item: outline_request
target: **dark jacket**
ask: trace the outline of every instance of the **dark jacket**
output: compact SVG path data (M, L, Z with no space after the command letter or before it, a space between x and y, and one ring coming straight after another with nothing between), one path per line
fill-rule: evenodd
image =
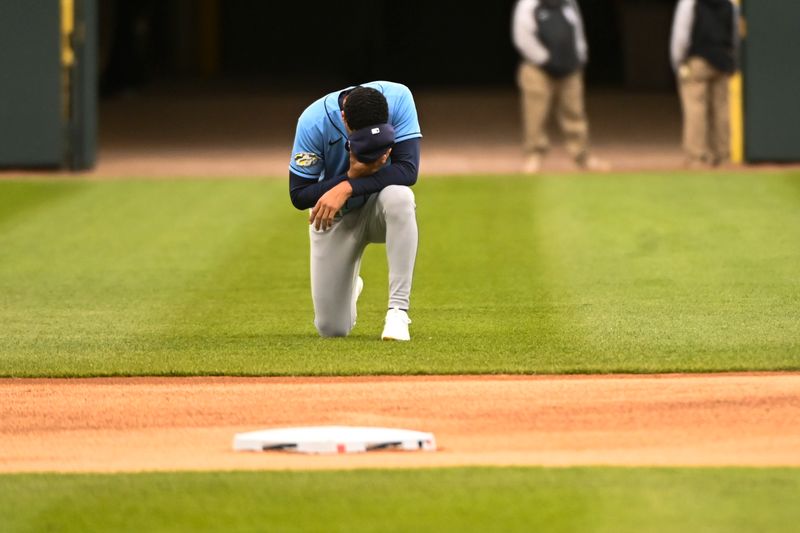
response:
M690 57L701 57L719 71L731 73L737 69L736 57L738 45L738 8L729 0L679 0L676 8L672 31L671 48L672 62L675 70Z
M565 77L577 71L580 67L576 42L576 30L565 15L563 9L566 5L564 0L541 0L533 13L537 26L536 36L549 53L548 61L541 66L551 76L558 78Z
M588 53L580 11L575 0L517 0L513 15L512 30L514 43L524 60L540 67L551 76L557 78L565 77L577 71L586 64Z
M720 71L731 73L736 70L734 27L736 22L734 18L734 7L730 0L698 0L695 6L695 14L689 50L689 56L698 56L703 58Z

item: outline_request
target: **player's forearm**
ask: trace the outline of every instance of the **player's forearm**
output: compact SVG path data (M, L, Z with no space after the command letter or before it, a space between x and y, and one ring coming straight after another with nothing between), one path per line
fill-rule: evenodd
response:
M290 196L292 203L297 209L302 210L308 209L313 207L323 195L346 178L346 176L342 176L334 179L329 179L319 182L304 178L295 174L290 171Z
M378 192L390 185L396 185L411 186L415 184L417 179L420 159L420 141L418 137L397 144L392 151L390 165L384 167L373 175L350 180L353 189L352 196L364 196Z
M416 181L417 175L416 171L408 162L393 163L374 175L351 180L350 182L353 188L353 192L352 196L366 196L380 191L390 185L395 185L412 186Z

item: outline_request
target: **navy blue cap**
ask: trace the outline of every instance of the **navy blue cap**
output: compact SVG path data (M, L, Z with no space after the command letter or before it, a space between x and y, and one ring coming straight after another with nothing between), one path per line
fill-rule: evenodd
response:
M382 156L394 145L395 139L395 130L391 124L385 123L367 127L351 132L348 139L349 150L352 151L358 160L363 163L371 163L377 160Z

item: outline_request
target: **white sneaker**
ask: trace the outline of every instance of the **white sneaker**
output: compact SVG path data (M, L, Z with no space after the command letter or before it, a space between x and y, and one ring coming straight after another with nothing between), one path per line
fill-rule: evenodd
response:
M406 312L397 308L392 308L386 313L385 324L381 338L383 340L410 341L410 336L408 326L411 322Z

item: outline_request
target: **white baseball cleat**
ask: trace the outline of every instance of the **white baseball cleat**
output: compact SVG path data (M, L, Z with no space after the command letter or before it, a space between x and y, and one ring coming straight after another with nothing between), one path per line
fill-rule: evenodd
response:
M385 324L381 338L383 340L410 341L410 336L408 327L411 321L406 312L397 308L390 308L386 315Z
M364 286L364 282L362 277L358 276L355 283L354 290L354 305L357 305L357 302L363 290ZM353 327L355 327L355 319L357 319L357 306L356 308L355 317Z
M360 295L363 290L364 286L364 282L362 277L358 275L355 285L354 290L355 294L355 298L356 302L359 299Z

